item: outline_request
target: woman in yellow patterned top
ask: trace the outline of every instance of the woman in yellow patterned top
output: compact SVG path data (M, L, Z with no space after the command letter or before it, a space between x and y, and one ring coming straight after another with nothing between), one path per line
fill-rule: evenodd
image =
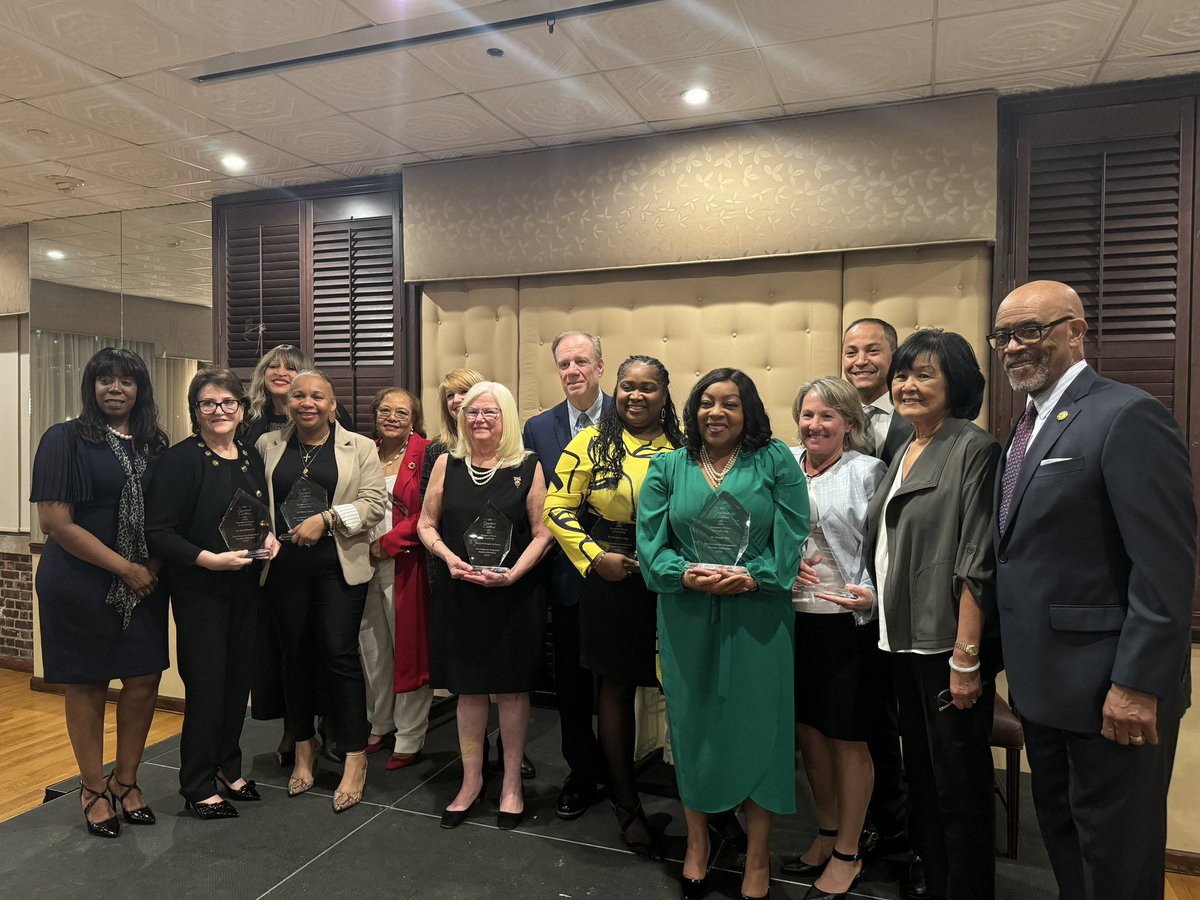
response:
M652 859L661 857L657 838L646 819L634 783L634 699L637 686L656 686L656 595L646 589L637 563L635 530L637 497L652 457L683 444L676 411L670 397L668 371L658 359L635 354L624 361L618 369L614 405L602 415L596 426L585 428L566 446L555 470L562 487L550 489L545 502L545 523L585 580L580 593L580 653L582 665L592 670L599 684L598 731L608 767L611 798L625 844L636 853Z

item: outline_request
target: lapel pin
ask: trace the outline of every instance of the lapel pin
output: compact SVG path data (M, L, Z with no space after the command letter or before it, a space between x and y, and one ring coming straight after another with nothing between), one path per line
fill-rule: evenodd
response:
M411 470L415 470L416 467L415 462L410 461L407 465L408 469Z
M1069 414L1066 410L1063 410L1058 413L1056 417L1059 422L1064 421L1068 418Z

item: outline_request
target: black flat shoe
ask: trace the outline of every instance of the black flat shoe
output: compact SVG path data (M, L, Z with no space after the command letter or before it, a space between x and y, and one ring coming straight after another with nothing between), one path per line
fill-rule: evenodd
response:
M251 802L261 801L263 799L256 788L256 781L247 779L242 787L235 789L231 787L229 783L222 778L218 777L217 780L219 789L231 799L235 799L240 801Z
M841 892L829 892L818 888L814 883L804 896L804 900L844 900L857 884L862 877L864 866L860 866L859 870L846 890ZM862 862L861 853L849 854L842 853L835 848L832 855L840 860L847 862Z
M87 814L99 800L104 799L110 804L110 808L115 809L115 804L109 797L107 789L98 792L86 786L81 779L80 784L80 793L82 797L86 793L92 797L83 808L83 812L88 833L95 836L106 838L115 838L119 836L120 830L120 823L115 811L109 819L99 822L94 822L88 819Z
M189 810L195 814L198 819L206 820L230 819L240 817L237 809L227 800L223 799L212 803L185 801L185 809Z
M599 799L599 792L595 784L585 784L568 776L561 789L556 804L556 813L559 818L567 820L574 820L583 815L589 807Z
M621 837L626 847L640 857L652 860L662 860L662 852L657 840L657 836L646 819L642 805L640 803L631 811L620 803L612 802L612 809L619 822ZM647 837L643 840L632 839L629 832L635 823L640 824L642 832Z
M802 855L785 859L781 865L780 870L782 875L817 878L828 863L828 858L818 863L809 863L804 860ZM818 828L819 836L836 838L839 830Z
M131 811L125 809L123 802L130 792L136 789L140 790L136 782L129 784L125 784L115 777L115 770L107 777L106 782L110 780L125 789L123 793L118 795L114 790L113 795L121 810L122 816L127 824L134 825L152 825L156 823L156 817L148 804L140 808Z
M453 829L458 827L466 821L472 814L476 806L480 803L484 794L484 787L481 787L478 795L466 809L454 811L447 808L443 811L440 823L440 827L444 829Z
M709 816L708 827L713 836L731 847L739 853L746 853L748 846L748 838L738 819L734 810Z
M522 802L522 811L518 812L511 812L499 811L497 817L497 827L501 830L513 830L519 825L523 818L524 814L524 789L522 784L521 796Z
M712 887L711 880L711 867L702 879L692 879L680 873L680 894L681 900L700 900L708 894Z

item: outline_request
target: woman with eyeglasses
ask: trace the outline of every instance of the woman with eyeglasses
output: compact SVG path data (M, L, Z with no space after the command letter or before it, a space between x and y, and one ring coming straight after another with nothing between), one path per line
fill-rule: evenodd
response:
M542 658L546 611L545 591L537 566L553 539L542 523L546 485L538 458L524 448L515 400L506 386L482 381L469 389L458 412L458 439L449 452L436 460L417 529L422 543L438 561L430 635L433 684L457 694L457 721L463 768L462 786L441 817L442 828L455 828L465 821L484 793L485 745L490 693L496 695L505 760L497 827L514 829L523 817L525 804L520 771L530 717L530 691L536 686Z
M336 396L329 378L317 369L299 372L292 381L288 399L289 428L263 435L256 445L265 463L269 505L276 533L287 536L276 559L267 564L264 579L281 645L287 714L295 740L295 762L288 784L288 796L297 797L313 788L318 759L314 718L320 684L325 714L339 749L345 754L342 776L333 798L333 811L340 814L361 802L366 776L366 747L370 728L366 713L366 689L358 652L358 639L369 581L374 574L369 551L368 531L383 518L386 488L375 442L336 424Z
M914 434L893 459L868 508L864 552L877 595L879 647L890 655L910 799L910 836L915 853L923 860L926 884L932 896L986 900L995 896L993 766L989 743L995 693L994 676L1000 665L995 596L995 562L992 540L995 472L1001 449L994 438L971 422L981 409L985 380L971 346L961 335L936 329L915 331L895 352L889 376L894 407L914 427Z
M359 636L359 645L367 691L367 711L372 730L365 750L369 754L379 752L389 734L395 734L393 749L385 767L390 771L411 765L424 743L432 697L429 681L428 642L429 591L426 552L415 533L420 511L421 478L428 442L423 436L424 427L420 401L405 389L390 387L377 392L372 402L378 454L385 478L387 501L385 515L369 534L374 575L369 585Z
M103 348L85 366L81 382L82 408L78 418L51 427L43 436L33 462L31 494L46 541L35 578L45 680L65 685L66 730L81 774L80 793L88 833L111 839L119 835L118 807L128 825L153 825L156 819L135 781L150 726L162 671L168 667L166 591L157 589L159 561L150 556L145 538L144 491L167 440L157 421L158 412L146 363L130 350ZM103 775L105 706L109 682L115 678L123 682L118 700L116 762L108 776Z
M239 491L266 505L264 466L256 450L238 437L246 399L240 378L229 369L205 369L192 378L188 391L188 406L194 432L162 455L148 498L147 539L152 552L164 561L163 576L171 595L179 670L186 689L187 702L180 744L180 790L187 808L203 821L238 817L237 808L220 794L242 801L261 801L254 781L243 777L240 740L250 688L261 593L257 560L244 549L229 549L220 529ZM278 541L268 531L262 549L269 559L279 550Z

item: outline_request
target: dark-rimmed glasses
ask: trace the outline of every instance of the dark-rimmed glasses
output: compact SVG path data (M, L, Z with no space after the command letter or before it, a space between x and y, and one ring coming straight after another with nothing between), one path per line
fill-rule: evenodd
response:
M954 699L949 688L939 691L937 696L938 708L939 713L948 711L950 709L954 708ZM990 683L989 681L981 681L981 697L982 695L982 689L987 687Z
M219 407L221 411L227 414L233 414L241 407L241 400L234 398L228 398L221 401L217 401L209 399L201 400L196 403L197 409L202 413L208 415L214 414Z
M1006 349L1011 340L1015 339L1020 346L1029 346L1039 344L1051 330L1061 324L1076 317L1072 315L1067 315L1047 324L1032 323L1021 325L1013 329L998 329L987 335L986 339L991 347L998 352Z

